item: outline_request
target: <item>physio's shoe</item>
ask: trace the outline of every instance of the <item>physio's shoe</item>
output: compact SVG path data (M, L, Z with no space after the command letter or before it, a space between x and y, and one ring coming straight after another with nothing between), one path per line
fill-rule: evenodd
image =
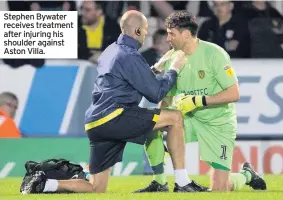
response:
M168 184L169 183L167 183L163 185L160 184L154 180L146 187L135 191L132 193L139 193L154 192L167 192L169 191Z
M41 193L43 193L43 192L45 185L47 179L45 173L42 171L36 171L32 176L30 180L28 182L24 183L23 188L21 191L22 194Z
M182 187L180 186L176 183L175 182L174 192L211 192L211 190L207 187L202 186L200 185L194 181L192 181L192 182Z

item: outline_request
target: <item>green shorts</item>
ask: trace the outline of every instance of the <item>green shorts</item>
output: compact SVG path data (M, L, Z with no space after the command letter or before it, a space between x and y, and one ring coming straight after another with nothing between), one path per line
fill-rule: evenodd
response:
M198 141L199 145L200 159L206 162L216 169L220 169L229 170L231 169L233 153L235 145L236 131L236 123L214 126L208 125L199 121L192 117L188 117L184 119L185 135L186 143Z

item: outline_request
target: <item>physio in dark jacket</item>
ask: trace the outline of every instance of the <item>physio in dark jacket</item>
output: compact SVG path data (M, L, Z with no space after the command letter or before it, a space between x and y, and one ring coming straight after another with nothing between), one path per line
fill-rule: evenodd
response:
M94 84L94 88L92 94L92 101L85 115L85 130L90 141L90 174L96 175L107 170L116 163L121 161L124 149L127 142L131 142L143 145L150 134L157 134L153 130L170 126L168 133L169 147L174 154L172 159L177 159L174 155L178 155L177 165L185 170L184 162L185 158L184 149L183 124L182 115L179 111L141 108L138 106L143 96L153 103L158 103L164 98L176 82L177 74L185 63L185 53L180 51L176 53L168 72L157 78L149 66L144 58L138 51L142 44L147 33L147 20L143 14L137 11L128 11L122 16L120 24L122 33L117 40L105 49L98 59L98 76ZM154 67L159 68L165 63L160 61ZM102 176L96 176L93 180L99 181ZM161 152L163 149L163 143L161 139ZM103 173L106 177L108 173ZM160 60L166 60L165 57ZM159 145L155 148L159 149Z

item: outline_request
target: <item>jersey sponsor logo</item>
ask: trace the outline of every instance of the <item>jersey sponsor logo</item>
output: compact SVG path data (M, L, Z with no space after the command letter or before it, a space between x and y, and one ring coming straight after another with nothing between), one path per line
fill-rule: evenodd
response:
M203 79L205 77L205 73L204 70L199 70L198 72L200 79Z
M233 68L231 66L227 65L228 66L225 66L224 70L225 70L227 75L229 76L233 76L234 74Z
M208 95L208 91L207 93L208 88L201 88L203 89L199 89L188 91L181 91L181 93L184 93L186 95Z

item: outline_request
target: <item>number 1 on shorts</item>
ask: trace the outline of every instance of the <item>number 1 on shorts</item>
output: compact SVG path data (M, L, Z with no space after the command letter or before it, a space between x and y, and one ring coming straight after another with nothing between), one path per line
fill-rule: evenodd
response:
M221 145L222 151L222 156L221 154L220 158L226 160L227 159L226 155L226 151L227 147L226 145Z

